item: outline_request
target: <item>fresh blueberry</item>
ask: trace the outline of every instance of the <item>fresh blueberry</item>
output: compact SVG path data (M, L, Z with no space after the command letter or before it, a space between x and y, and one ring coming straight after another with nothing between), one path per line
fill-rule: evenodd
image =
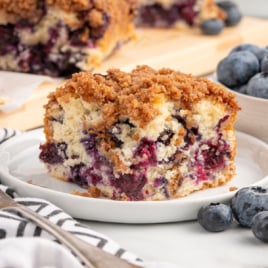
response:
M247 94L252 96L261 98L268 99L268 73L258 73L250 79L250 80L247 87Z
M217 1L216 4L221 8L225 10L226 10L234 6L236 6L236 4L232 1Z
M220 232L226 230L231 224L233 220L231 208L228 206L224 204L220 203L209 203L211 204L201 207L198 212L197 219L199 223L202 227L208 231L213 232Z
M250 187L245 187L238 190L234 196L231 201L231 206L234 217L242 227L250 227L252 226L253 218L257 213L263 211L268 210L268 194L267 189L264 188L259 186L254 186Z
M260 62L261 63L264 59L265 58L268 56L268 48L260 48L260 53L259 51L258 55Z
M254 44L246 43L239 45L233 48L230 52L231 55L233 52L244 51L248 51L252 53L257 57L260 62L263 56L264 56L265 50L266 49L261 48Z
M234 2L230 1L221 1L216 4L220 7L220 8L224 10L227 16L225 20L226 27L227 26L234 26L238 24L241 20L242 19L242 15L238 7Z
M210 35L216 35L220 33L223 30L224 26L224 22L222 20L216 19L207 19L209 20L205 20L200 24L200 28L203 34Z
M252 224L252 231L255 236L255 237L264 242L268 243L268 211L263 211L258 213L253 217Z
M248 84L244 84L244 85L234 87L231 89L239 93L243 94L247 94L247 88Z
M220 82L230 88L231 88L245 84L249 81L249 79L259 71L259 62L255 55L248 51L238 51L232 53L226 57L218 63L216 72L219 82Z
M266 73L268 73L268 53L262 58L261 65L261 72Z

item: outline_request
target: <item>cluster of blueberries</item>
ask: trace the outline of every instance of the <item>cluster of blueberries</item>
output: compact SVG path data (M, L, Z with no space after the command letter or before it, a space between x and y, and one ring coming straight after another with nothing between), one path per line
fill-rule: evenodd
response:
M260 47L254 44L242 44L233 48L228 55L224 58L218 63L216 72L218 81L227 87L235 91L240 93L245 94L256 97L268 99L268 46L264 47Z
M238 7L234 2L230 1L219 1L215 3L226 13L226 17L224 21L220 19L209 19L205 20L200 24L200 28L203 34L210 35L218 35L225 27L229 27L237 25L241 20L242 19L242 15Z
M249 187L246 187L239 189L231 200L230 206L222 203L211 203L200 208L198 212L197 218L199 223L202 227L208 231L213 232L220 232L230 228L233 222L233 218L237 221L240 226L251 229L256 238L264 242L268 243L268 189L258 186L253 186Z

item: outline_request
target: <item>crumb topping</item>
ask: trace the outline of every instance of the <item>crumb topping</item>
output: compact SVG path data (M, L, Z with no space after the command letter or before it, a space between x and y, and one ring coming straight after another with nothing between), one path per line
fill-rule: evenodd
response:
M35 13L31 13L37 10L41 7L40 3L41 1L34 0L26 0L28 1L22 0L13 1L11 0L0 0L0 8L5 10L8 13L12 13L20 15L22 17L30 17L35 16ZM92 2L87 0L47 0L43 1L45 5L52 6L57 6L62 9L68 12L74 11L74 12L78 11L87 10L93 6Z
M48 5L52 6L55 5L68 12L75 11L79 11L86 10L92 7L93 6L92 1L84 0L46 0L47 4Z
M180 106L190 110L193 104L204 98L211 98L220 103L224 103L231 110L236 112L239 108L237 103L233 94L220 85L212 82L205 78L199 78L173 70L164 68L158 71L146 66L139 66L130 73L123 72L117 69L112 69L108 70L107 75L95 74L88 72L83 72L77 73L61 87L56 90L56 92L50 95L50 102L54 101L58 98L63 98L67 101L70 96L80 97L87 102L93 102L102 107L103 121L103 125L98 127L104 128L108 127L118 120L119 116L126 116L143 127L147 124L159 114L158 108L162 101L167 100L177 102Z
M85 11L89 11L90 9L95 8L100 11L106 10L111 6L115 6L113 3L114 0L96 0L92 1L86 0L44 0L40 1L36 0L19 0L15 1L11 0L0 0L0 10L5 11L8 15L12 16L16 15L18 19L19 18L34 20L37 15L43 12L42 9L46 6L56 6L66 12L71 12L76 13ZM130 10L134 10L136 5L137 0L124 0L130 8ZM96 19L96 15L94 15L94 20Z
M26 0L28 1L22 0L13 1L11 0L0 0L0 9L4 10L7 14L12 14L20 16L21 18L25 18L29 17L36 16L36 15L37 10L39 14L37 0Z

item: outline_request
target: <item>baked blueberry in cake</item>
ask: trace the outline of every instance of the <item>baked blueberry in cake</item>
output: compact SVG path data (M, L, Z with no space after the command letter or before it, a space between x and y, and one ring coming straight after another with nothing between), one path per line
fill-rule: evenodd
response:
M222 86L214 83L204 78L198 78L169 69L156 70L146 66L139 66L129 73L114 69L108 70L106 75L96 74L89 72L80 72L75 74L54 92L49 95L49 100L45 107L44 130L46 137L46 142L40 145L40 159L46 164L49 174L60 179L77 184L86 189L89 196L102 197L118 200L163 200L183 197L195 191L225 184L235 175L235 163L236 143L234 125L239 108L233 95ZM82 194L81 190L76 190Z
M204 21L211 19L217 19L224 20L226 16L226 12L216 4L215 5L214 0L139 0L139 3L137 13L135 20L136 25L140 26L157 27L167 27L196 26L200 24Z
M115 50L134 36L132 23L133 19L133 12L135 8L135 0L25 0L0 0L0 69L5 70L43 74L54 76L65 76L80 70L90 70L92 67L97 66Z

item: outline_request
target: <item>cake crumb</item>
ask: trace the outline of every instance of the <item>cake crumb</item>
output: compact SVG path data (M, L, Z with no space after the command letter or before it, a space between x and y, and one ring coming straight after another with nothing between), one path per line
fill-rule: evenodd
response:
M230 186L229 189L229 191L235 191L239 188L235 186L234 186Z
M91 197L96 198L100 197L100 190L93 186L92 185L89 189L88 187L88 191L82 192L81 192L77 190L76 189L72 191L73 196L74 195L77 195L85 197Z

